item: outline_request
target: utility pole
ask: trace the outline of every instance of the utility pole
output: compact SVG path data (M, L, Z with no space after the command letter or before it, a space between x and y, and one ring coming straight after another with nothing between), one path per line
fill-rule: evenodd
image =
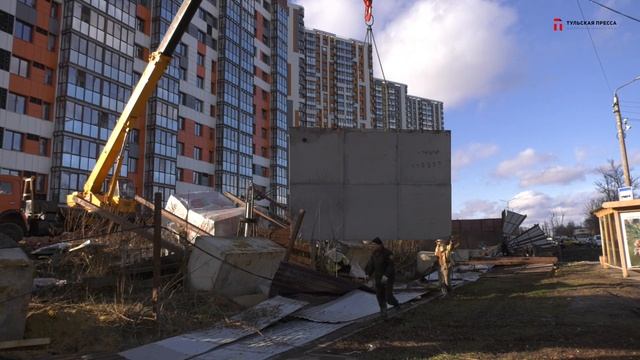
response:
M629 168L626 148L625 133L622 120L618 95L618 91L623 88L638 80L640 80L640 76L636 76L635 78L628 82L618 87L614 92L613 107L613 111L616 118L616 122L618 138L621 156L621 162L623 169L625 181L625 185L631 187L631 180Z
M153 255L153 279L152 302L153 311L156 323L157 329L159 329L159 307L158 303L159 299L159 293L161 270L161 233L162 211L162 193L156 192L154 195L154 214Z

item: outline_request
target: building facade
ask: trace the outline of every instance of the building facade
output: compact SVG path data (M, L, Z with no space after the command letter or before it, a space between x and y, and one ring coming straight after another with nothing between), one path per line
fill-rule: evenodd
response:
M283 206L288 202L287 69L288 6L287 1L204 0L142 114L138 114L124 153L125 162L118 176L122 192L150 197L160 191L165 199L174 192L183 193L205 190L227 191L242 196L250 182ZM81 189L147 62L148 56L157 47L183 1L177 0L11 0L0 2L0 81L0 173L37 177L37 190L40 196L64 202L67 194Z
M407 85L375 78L374 81L374 128L395 130L400 129L407 129L407 109L406 105L407 91Z
M423 130L444 130L444 120L443 103L440 101L423 98L409 95L406 98L407 107L406 112L407 116L406 129Z

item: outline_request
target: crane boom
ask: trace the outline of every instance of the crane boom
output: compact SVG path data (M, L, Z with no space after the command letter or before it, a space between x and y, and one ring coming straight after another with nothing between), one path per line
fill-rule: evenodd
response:
M176 48L200 5L202 0L185 0L179 9L163 38L156 51L151 54L147 65L132 93L109 138L85 184L82 192L75 192L67 196L67 203L70 207L78 205L75 199L77 197L85 200L99 207L106 204L114 206L119 210L125 212L133 212L135 205L135 201L120 198L117 194L117 179L122 163L127 134L139 117L144 116L143 111L146 103L169 64ZM116 166L106 193L101 193L102 187L115 163Z

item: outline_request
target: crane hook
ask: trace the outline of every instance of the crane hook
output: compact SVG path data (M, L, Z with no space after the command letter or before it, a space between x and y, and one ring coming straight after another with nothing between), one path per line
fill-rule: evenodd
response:
M364 15L365 23L370 26L373 25L373 21L372 4L373 0L363 0L364 2L365 7L365 11Z

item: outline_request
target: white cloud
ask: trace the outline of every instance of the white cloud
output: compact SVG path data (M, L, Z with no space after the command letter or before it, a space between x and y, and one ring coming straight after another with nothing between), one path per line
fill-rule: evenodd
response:
M388 79L408 84L410 93L420 96L443 100L447 106L453 106L475 98L480 98L505 85L503 77L511 65L516 53L516 43L510 29L517 19L517 14L513 9L500 2L484 0L466 0L450 1L418 0L405 11L398 14L376 37L385 73Z
M453 153L452 160L452 169L454 174L458 172L462 168L472 164L477 161L488 158L496 154L499 148L496 144L478 143L471 143Z
M521 174L520 179L520 187L527 187L537 185L541 185L560 184L564 185L569 184L575 181L584 180L589 171L580 166L572 167L556 166L552 166L546 168L539 172L529 172Z
M552 196L541 192L528 190L516 194L509 204L511 210L527 215L524 225L529 226L537 223L541 225L544 221L548 221L552 212L564 215L564 222L574 221L577 224L581 224L586 216L586 205L589 200L597 195L593 192L578 192L556 196Z
M533 167L547 162L553 159L553 156L549 154L540 154L530 147L521 152L514 158L502 161L497 167L494 173L497 176L506 178L520 175L526 172Z
M458 211L453 213L452 218L455 219L463 219L486 218L497 218L501 216L502 207L499 202L484 200L476 199L474 200L470 200L465 202L462 208Z
M375 23L373 28L386 76L390 80L408 84L410 94L441 100L449 107L476 98L480 98L504 86L516 53L516 42L510 29L517 19L516 11L501 2L486 0L461 0L453 1L417 0L413 2L406 0L374 2ZM343 37L363 40L366 30L363 18L364 8L361 0L299 0L295 2L305 7L305 26L333 33ZM380 72L374 59L377 77Z
M578 148L574 149L574 154L577 162L582 162L587 159L588 155L588 150L585 148L579 147L581 148Z

